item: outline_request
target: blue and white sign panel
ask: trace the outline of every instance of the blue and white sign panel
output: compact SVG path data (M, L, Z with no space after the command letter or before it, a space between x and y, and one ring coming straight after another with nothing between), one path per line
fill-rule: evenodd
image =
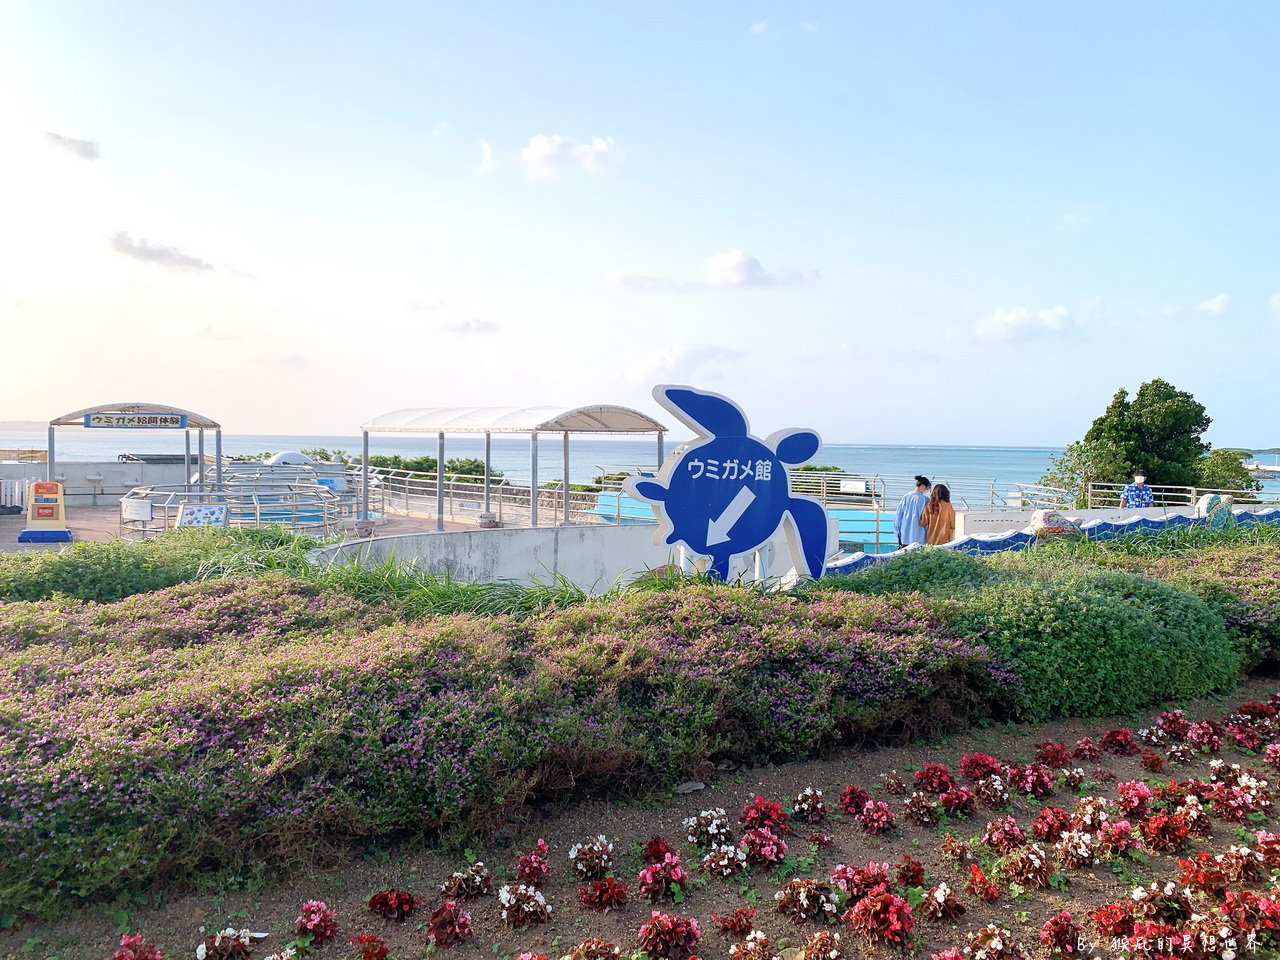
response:
M818 500L791 494L788 470L812 460L822 443L815 431L797 428L780 430L762 440L751 435L744 411L725 396L685 386L659 385L652 392L658 403L696 432L696 440L679 448L664 462L655 480L629 478L625 488L635 498L651 504L661 526L657 537L669 544L683 543L691 553L710 558L710 571L727 580L732 558L758 550L784 528L797 570L812 577L820 576L827 555L828 527L826 510Z
M168 414L102 413L92 413L84 415L84 428L140 428L163 429L181 429L187 426L187 415Z

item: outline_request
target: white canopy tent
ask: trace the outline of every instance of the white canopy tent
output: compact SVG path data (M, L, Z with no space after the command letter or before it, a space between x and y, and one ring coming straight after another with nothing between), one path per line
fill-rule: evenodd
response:
M569 519L569 434L657 434L657 464L663 461L663 440L667 427L640 411L616 405L592 405L578 407L464 407L410 408L390 412L374 418L362 426L362 519L368 521L369 457L369 434L377 432L437 434L436 530L444 530L445 434L483 434L485 439L484 472L484 513L490 513L491 473L491 434L530 434L530 484L531 526L538 527L538 456L537 441L539 433L562 433L564 480L562 486L563 520Z
M49 422L47 479L53 480L55 473L55 429L60 426L75 426L93 428L136 429L183 429L185 434L186 469L191 465L191 430L198 430L198 450L201 484L204 476L205 429L215 430L215 480L220 483L222 479L222 433L220 424L205 416L169 405L141 402L126 402L101 405L74 411L55 418Z

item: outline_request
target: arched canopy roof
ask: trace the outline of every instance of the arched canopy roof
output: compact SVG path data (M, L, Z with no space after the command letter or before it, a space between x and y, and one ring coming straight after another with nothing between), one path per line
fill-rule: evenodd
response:
M374 418L361 427L367 432L456 433L518 433L551 432L621 434L640 433L666 433L667 427L640 411L616 405L592 405L570 408L547 406L525 407L466 407L410 408L390 412Z
M207 417L184 409L162 404L139 402L128 402L101 405L82 409L57 417L50 421L50 427L65 426L85 426L87 416L92 415L121 416L125 417L135 415L184 417L186 427L198 429L221 429L221 425Z

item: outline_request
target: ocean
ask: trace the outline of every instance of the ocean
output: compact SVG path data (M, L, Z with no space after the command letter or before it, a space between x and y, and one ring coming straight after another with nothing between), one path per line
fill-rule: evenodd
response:
M920 473L933 478L975 478L1011 483L1035 483L1059 448L904 445L867 445L831 443L824 446L813 463L834 465L853 473L910 476ZM56 439L56 456L63 461L115 460L119 454L182 453L182 431L98 430L59 428ZM570 437L570 482L588 482L609 466L655 466L658 451L654 439ZM223 435L223 450L228 455L324 448L358 454L362 445L360 436ZM516 479L529 477L529 438L496 436L492 440L492 466ZM370 453L403 456L435 455L435 436L371 434ZM562 442L559 436L542 436L539 441L539 479L559 479L562 473ZM482 437L446 436L445 458L483 457ZM0 432L0 449L46 448L45 432ZM213 435L206 434L206 453L213 454ZM674 444L669 441L665 451L669 453Z

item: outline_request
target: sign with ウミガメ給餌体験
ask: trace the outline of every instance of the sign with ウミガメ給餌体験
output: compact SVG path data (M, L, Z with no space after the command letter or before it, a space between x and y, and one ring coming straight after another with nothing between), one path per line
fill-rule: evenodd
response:
M788 468L808 463L822 445L816 431L798 428L780 430L763 439L750 435L747 418L739 406L722 395L685 386L660 385L652 391L657 402L697 433L695 440L677 449L661 466L656 479L633 477L625 483L629 494L651 505L661 526L657 537L669 544L683 543L690 552L710 559L710 571L727 580L732 558L758 550L784 528L797 571L816 578L821 572L827 555L828 527L826 510L819 501L790 493Z
M90 413L84 415L84 427L89 428L168 429L184 429L187 425L187 416L179 414L113 413Z

